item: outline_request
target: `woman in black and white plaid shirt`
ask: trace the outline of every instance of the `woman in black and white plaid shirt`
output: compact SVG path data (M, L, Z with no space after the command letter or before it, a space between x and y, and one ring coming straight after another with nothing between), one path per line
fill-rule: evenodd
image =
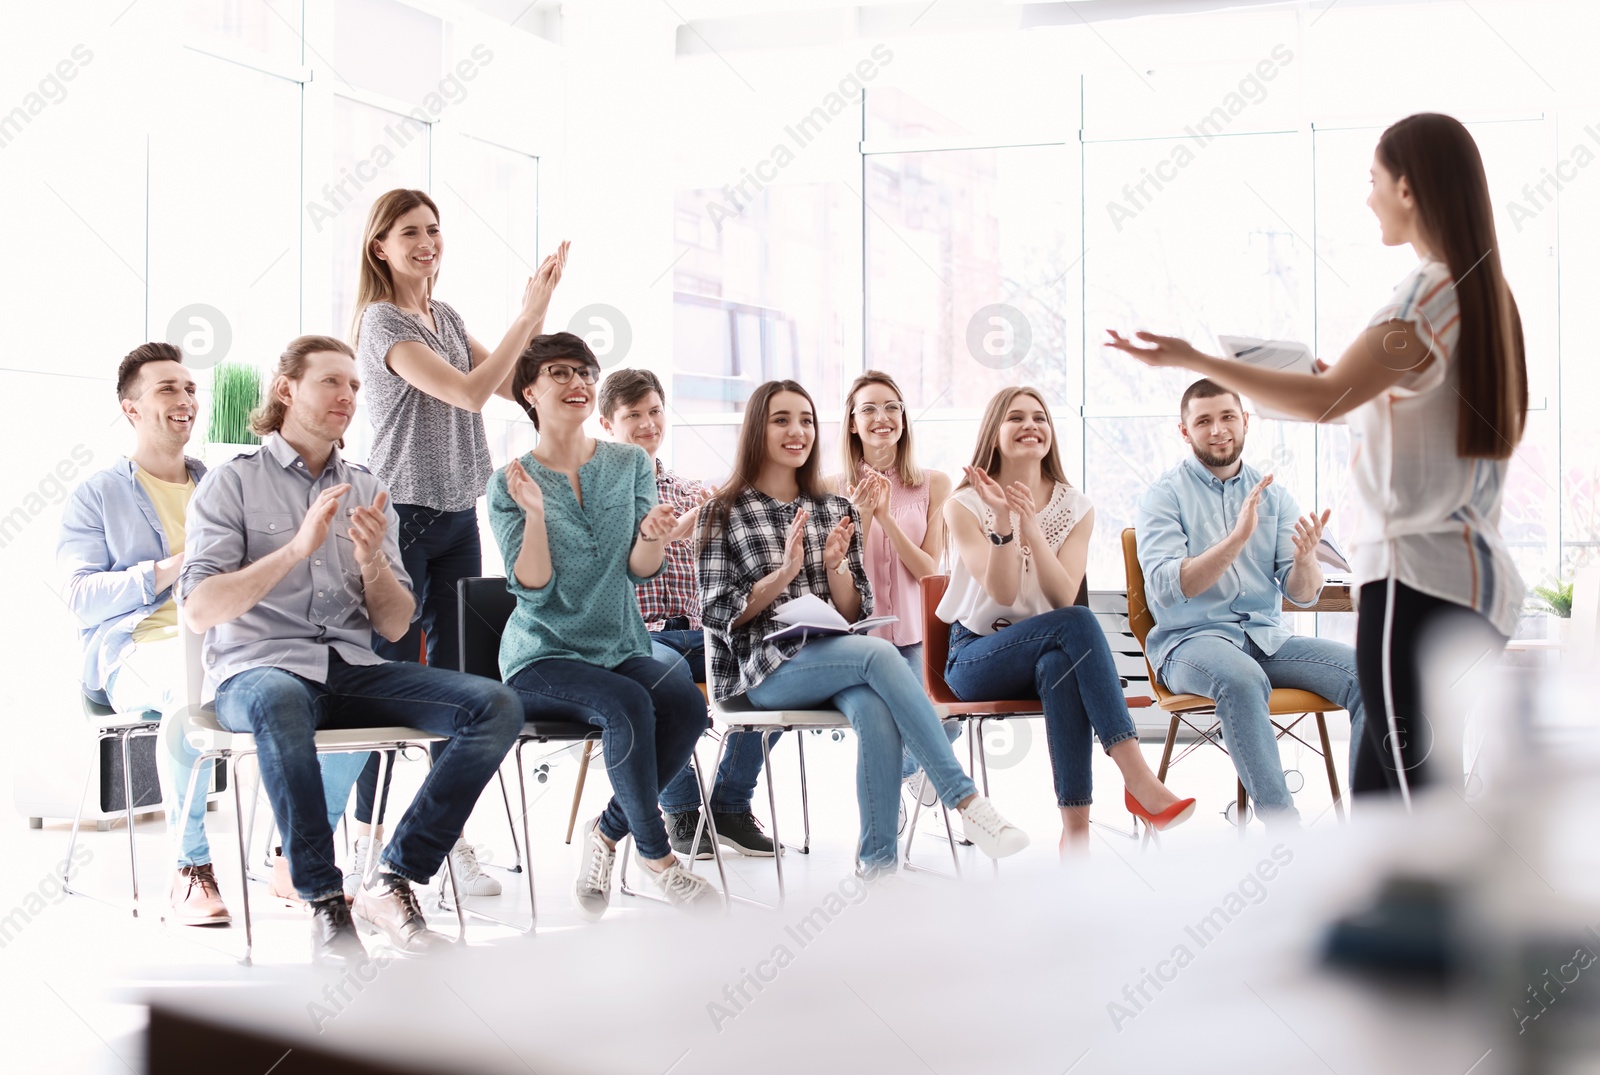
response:
M906 748L929 775L942 800L959 806L968 838L996 859L1026 847L1027 835L1001 817L962 770L919 683L893 645L882 638L843 635L771 642L764 638L779 627L773 612L785 601L810 593L834 606L849 623L872 613L872 593L863 567L856 511L848 499L825 492L815 451L815 406L803 387L791 380L760 385L747 402L734 473L703 512L698 571L712 695L718 702L742 695L758 709L837 707L860 736L856 787L862 825L858 855L862 873L870 878L896 870L901 753Z

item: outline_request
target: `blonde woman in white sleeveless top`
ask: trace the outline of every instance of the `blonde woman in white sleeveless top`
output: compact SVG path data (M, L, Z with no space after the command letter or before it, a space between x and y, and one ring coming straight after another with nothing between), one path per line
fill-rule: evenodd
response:
M1150 365L1183 367L1295 417L1320 422L1348 416L1352 434L1351 471L1361 518L1351 548L1360 615L1356 648L1366 721L1350 784L1354 793L1410 793L1434 776L1423 766L1434 749L1434 724L1443 717L1456 723L1470 704L1474 683L1465 672L1491 662L1515 629L1525 586L1499 533L1499 514L1510 458L1524 431L1528 391L1520 316L1502 271L1484 168L1473 138L1457 120L1440 114L1417 114L1386 129L1376 146L1368 204L1377 217L1384 245L1410 244L1421 260L1337 363L1322 376L1267 370L1200 354L1184 340L1139 332L1142 347L1111 331L1112 345ZM1460 781L1459 755L1447 780Z
M944 509L953 551L951 583L936 613L952 626L945 682L965 702L1037 696L1042 702L1057 799L1063 826L1061 849L1087 843L1092 786L1092 737L1096 735L1124 778L1126 809L1161 830L1192 817L1194 799L1180 799L1159 782L1142 755L1107 640L1090 610L1073 604L1084 577L1094 511L1087 497L1067 482L1059 459L1050 414L1039 391L1016 386L996 394L984 412L972 465Z

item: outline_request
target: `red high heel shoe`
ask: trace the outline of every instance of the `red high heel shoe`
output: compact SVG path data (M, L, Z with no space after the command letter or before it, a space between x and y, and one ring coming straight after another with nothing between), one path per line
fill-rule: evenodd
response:
M1144 809L1130 791L1125 789L1125 806L1130 813L1146 822L1156 831L1163 831L1177 826L1188 820L1193 814L1196 800L1192 797L1179 800L1158 814L1154 814Z

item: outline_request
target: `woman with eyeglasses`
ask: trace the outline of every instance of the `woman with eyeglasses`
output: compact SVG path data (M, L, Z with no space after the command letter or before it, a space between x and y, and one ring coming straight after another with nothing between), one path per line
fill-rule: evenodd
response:
M529 719L568 719L599 726L613 795L602 813L584 827L584 860L573 890L574 905L586 919L597 920L609 906L611 874L618 841L632 834L639 863L671 903L689 911L716 904L716 892L675 858L658 801L659 789L684 769L707 722L705 699L692 680L651 656L651 646L634 589L663 570L665 541L678 520L670 507L659 503L653 463L637 445L592 439L582 428L595 409L599 363L583 339L565 332L536 337L520 357L512 388L540 435L535 449L495 473L487 485L491 524L505 563L508 589L518 598L499 649L502 678L522 697Z
M1023 386L1004 389L991 399L982 419L972 462L944 509L954 551L951 582L936 614L952 626L945 681L966 702L1034 696L1042 701L1050 757L1062 823L1061 852L1087 844L1092 796L1092 740L1095 736L1123 774L1126 809L1158 830L1173 827L1192 817L1195 799L1179 799L1158 780L1143 757L1105 634L1089 609L1074 603L1084 577L1094 517L1091 501L1067 482L1056 445L1050 414L1039 391Z
M780 627L774 613L786 602L809 594L832 606L848 624L873 614L873 593L865 574L855 508L847 498L827 493L815 451L816 423L813 400L800 384L788 380L763 383L747 400L733 473L702 510L698 571L712 698L721 701L742 696L756 709L770 710L838 707L858 735L857 794L860 814L859 873L870 880L897 871L896 821L902 751L908 748L928 773L941 798L961 812L967 837L994 858L1022 851L1029 839L979 794L939 732L937 714L893 645L885 639L852 634L768 640Z
M429 666L458 669L457 587L460 579L481 574L483 559L475 505L493 468L481 411L493 394L511 398L511 375L518 356L539 331L566 261L567 243L543 261L524 289L520 311L493 351L469 334L460 314L449 304L433 298L445 246L437 206L423 190L396 189L379 196L369 212L364 233L354 320L355 345L362 382L362 400L374 434L368 463L387 486L399 518L398 539L402 561L412 581L419 612L408 633L395 643L374 635L374 651L389 660L419 662L425 633ZM355 860L347 888L365 867L374 802L377 798L378 757L373 755L357 784ZM458 885L468 895L496 895L502 890L499 882L481 871L471 844L460 838L451 854Z
M860 517L864 564L874 597L875 615L898 615L898 621L870 633L891 641L922 683L923 618L920 579L937 573L944 546L943 506L951 491L951 479L940 471L924 471L915 463L913 433L900 388L889 374L869 369L853 382L846 397L841 446L842 471L836 485L851 498ZM929 781L915 781L911 789L929 808L937 802ZM921 770L907 750L902 760L902 780L912 782ZM960 735L960 722L952 721L943 727L952 744Z

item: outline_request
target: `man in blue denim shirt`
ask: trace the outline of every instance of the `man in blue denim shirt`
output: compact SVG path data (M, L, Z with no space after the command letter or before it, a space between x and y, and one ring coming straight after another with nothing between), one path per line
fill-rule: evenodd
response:
M1180 404L1180 431L1193 455L1161 476L1140 499L1136 528L1139 561L1147 582L1146 595L1155 624L1146 641L1146 652L1158 678L1169 690L1212 697L1236 769L1263 822L1298 822L1298 816L1284 778L1267 702L1273 687L1296 688L1320 694L1350 713L1353 742L1359 742L1363 712L1353 647L1332 641L1294 635L1283 623L1282 598L1302 607L1316 603L1324 579L1315 554L1329 512L1300 518L1293 496L1241 461L1249 421L1238 396L1203 378L1187 389Z
M162 718L158 756L166 760L162 772L168 824L178 841L178 869L169 895L174 921L189 925L227 925L231 919L217 888L204 827L205 790L211 786L209 761L198 781L199 792L187 819L177 817L198 753L185 741L177 714L184 704L181 653L172 588L182 564L185 506L206 468L183 454L197 414L196 385L173 344L153 342L141 345L121 361L116 379L120 407L135 431L134 454L93 475L75 489L64 511L56 556L68 604L79 621L83 658L81 681L85 694L125 715L156 714Z
M426 883L441 866L479 796L523 726L522 704L510 689L492 680L419 664L385 661L372 650L373 631L392 641L406 634L418 610L396 541L397 517L381 482L364 467L344 461L338 450L354 412L359 381L353 352L342 340L306 335L290 342L278 365L264 405L251 421L264 443L259 452L221 465L208 475L193 497L178 592L185 617L193 629L204 630L205 689L223 727L255 736L262 779L281 832L294 887L313 910L313 959L352 964L365 958L351 913L404 952L423 953L450 943L428 928L411 885ZM356 891L353 909L347 907L317 767L314 738L318 728L410 726L450 740L381 854L371 881Z

